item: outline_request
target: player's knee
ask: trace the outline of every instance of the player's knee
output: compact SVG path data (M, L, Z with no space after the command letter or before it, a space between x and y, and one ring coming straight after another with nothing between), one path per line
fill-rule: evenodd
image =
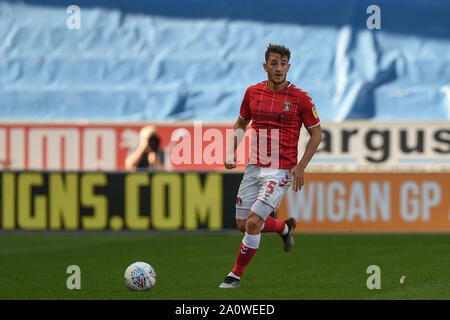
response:
M242 232L245 232L246 228L246 220L237 220L236 225L237 223L237 229Z
M258 230L260 231L263 222L264 222L260 217L255 214L251 215L250 215L246 223L246 226L245 231L248 232L257 232Z
M257 225L256 221L248 219L250 220L247 221L246 228L245 228L248 232L248 230L252 230L256 228L257 226Z

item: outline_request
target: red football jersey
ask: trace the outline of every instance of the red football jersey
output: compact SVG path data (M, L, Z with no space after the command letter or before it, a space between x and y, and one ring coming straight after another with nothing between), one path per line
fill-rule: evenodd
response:
M250 87L246 90L241 106L240 115L243 119L252 120L252 137L250 158L249 162L265 167L276 167L282 169L291 169L297 164L298 150L298 144L302 123L307 128L317 126L320 122L316 108L308 93L296 87L291 83L283 89L275 92L268 87L266 80Z

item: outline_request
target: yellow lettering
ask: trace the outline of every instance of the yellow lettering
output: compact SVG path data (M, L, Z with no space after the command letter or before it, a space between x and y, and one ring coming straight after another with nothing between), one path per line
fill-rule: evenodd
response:
M150 222L150 218L145 216L140 216L140 187L149 185L149 175L146 173L134 173L126 175L125 180L125 221L127 228L137 230L144 230L149 228Z
M50 228L56 230L61 228L64 220L64 227L69 230L77 229L79 227L78 223L79 217L78 192L78 178L76 173L69 173L65 175L65 183L63 182L62 173L49 173L49 198L50 204L49 208L50 214Z
M2 228L5 230L13 229L16 227L15 222L15 173L3 173L2 176Z
M81 178L81 202L83 206L93 208L93 216L83 216L81 220L83 229L97 230L105 228L107 224L108 214L108 201L106 196L102 195L95 194L94 188L97 186L107 186L107 179L105 174L101 173L84 173Z
M219 174L207 174L206 177L203 188L202 188L199 174L195 173L187 173L184 180L185 184L184 188L185 200L185 228L188 230L193 230L198 228L198 223L208 223L208 228L213 230L222 229L222 176Z
M46 216L47 208L47 198L43 195L35 195L33 198L32 191L32 186L44 186L44 181L42 173L20 173L18 180L18 226L23 229L44 230L47 226ZM32 200L34 207L34 214L32 214Z
M153 175L151 193L151 211L153 227L156 229L170 230L179 229L182 224L182 206L181 208L182 185L181 176L177 174L158 173ZM166 207L166 196L168 196L168 208ZM168 190L168 195L166 195L166 186Z

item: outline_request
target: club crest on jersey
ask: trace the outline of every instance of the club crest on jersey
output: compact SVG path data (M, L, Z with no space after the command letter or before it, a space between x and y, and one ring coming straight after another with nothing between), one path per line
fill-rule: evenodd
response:
M292 106L290 102L285 102L283 105L283 110L286 111L290 111Z
M239 197L237 197L236 202L239 206L240 205L242 204L242 199Z

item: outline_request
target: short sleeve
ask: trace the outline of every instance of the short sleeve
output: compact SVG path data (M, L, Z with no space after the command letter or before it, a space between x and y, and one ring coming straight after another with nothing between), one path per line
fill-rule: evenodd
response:
M240 115L241 117L246 120L250 120L251 118L250 99L250 91L251 90L247 89L244 96L242 103L241 102Z
M301 117L305 127L310 128L316 126L321 123L318 114L317 109L310 96L306 93L303 96L301 107Z

